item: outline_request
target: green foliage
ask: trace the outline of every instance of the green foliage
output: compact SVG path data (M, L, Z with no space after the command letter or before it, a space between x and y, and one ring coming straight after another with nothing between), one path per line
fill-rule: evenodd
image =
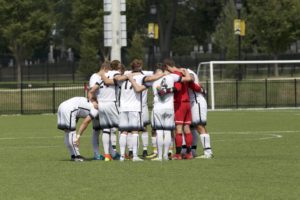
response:
M7 43L10 50L13 54L17 62L21 62L24 58L29 58L32 54L34 47L41 42L48 39L49 34L52 23L50 16L51 8L51 1L35 0L37 1L27 0L14 0L16 1L0 0L0 19L1 23L0 28L0 33Z
M249 32L249 36L248 36L254 45L261 52L267 53L271 55L276 56L281 53L287 50L291 43L296 41L299 37L300 29L300 17L299 13L300 11L299 0L268 0L262 1L258 0L248 1L249 8L249 12L247 24Z
M188 36L177 36L179 37L175 37L172 43L172 48L175 55L189 55L192 50L193 52L193 48L196 43L197 45L197 41L192 37ZM183 44L185 45L182 45Z
M220 16L218 20L218 25L217 23L216 29L213 35L213 41L217 48L219 48L222 53L223 51L224 58L227 59L235 59L237 56L237 37L234 33L233 26L234 21L237 17L237 13L234 2L233 0L229 0L225 6L224 6Z
M136 58L140 59L144 59L143 58L145 54L144 49L145 43L144 39L140 33L136 32L135 33L133 36L131 43L131 47L128 48L127 53L128 58L129 62Z

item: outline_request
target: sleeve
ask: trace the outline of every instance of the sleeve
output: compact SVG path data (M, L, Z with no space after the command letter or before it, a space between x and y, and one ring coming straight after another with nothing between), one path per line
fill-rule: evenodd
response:
M181 76L180 76L177 74L171 74L169 75L173 78L174 82L180 82L181 80Z
M189 88L196 92L202 92L202 88L201 84L197 84L194 82L190 82L189 84Z

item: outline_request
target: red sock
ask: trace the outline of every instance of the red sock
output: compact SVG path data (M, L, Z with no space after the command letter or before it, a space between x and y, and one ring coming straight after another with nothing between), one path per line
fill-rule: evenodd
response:
M187 133L185 134L186 146L190 148L191 148L192 144L192 134L191 133Z
M175 140L176 147L181 147L182 145L182 141L183 143L182 138L182 134L180 133L176 133Z

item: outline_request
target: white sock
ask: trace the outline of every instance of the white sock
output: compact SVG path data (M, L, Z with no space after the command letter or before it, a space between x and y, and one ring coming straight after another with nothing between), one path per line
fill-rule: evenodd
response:
M116 145L117 141L116 128L112 128L111 131L110 137L111 143L112 146L115 151L116 151Z
M153 153L157 154L157 145L156 136L152 136L151 138L151 142L153 147Z
M160 159L162 159L163 150L164 138L164 131L162 130L156 130L157 136L156 134L157 141L158 157Z
M143 131L142 136L143 150L147 150L149 137L148 134L148 132L144 132Z
M207 155L213 154L212 153L210 142L210 135L207 133L204 134L200 134L200 137L202 145L204 150L204 154Z
M163 155L165 159L168 159L168 154L172 140L171 135L171 131L167 130L165 130L164 133L164 155Z
M192 145L192 149L191 149L193 156L196 156L197 151L197 147L199 135L197 130L198 129L194 128L192 130L192 136L193 140Z
M77 145L75 144L74 143L76 139L76 131L69 131L71 132L66 132L65 142L68 149L70 153L70 154L75 156L80 155L79 149Z
M71 132L67 131L66 130L65 135L64 142L71 156L74 155L72 147L69 143L69 133Z
M110 134L110 130L108 129L104 129L102 133L102 139L104 151L104 154L109 154Z
M130 131L127 135L127 147L129 151L132 151L133 149L132 138L132 134Z
M99 155L99 139L100 131L98 130L94 130L93 128L92 135L92 143L94 155L94 157L98 157Z
M132 147L133 151L133 157L137 157L138 151L139 137L138 133L134 133L133 135L132 133L132 145L133 149Z
M121 133L120 136L119 140L120 150L121 156L125 157L123 156L125 156L125 152L127 140L127 136L128 138L127 134L123 133Z

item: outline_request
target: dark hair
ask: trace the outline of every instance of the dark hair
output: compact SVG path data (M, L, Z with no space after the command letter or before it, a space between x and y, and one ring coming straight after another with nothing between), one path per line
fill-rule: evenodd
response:
M142 71L143 61L140 59L134 59L131 63L130 65L132 70L132 71L137 72L138 72Z
M163 61L164 64L172 67L175 66L175 63L173 59L171 58L165 58Z
M122 63L118 60L114 60L110 62L112 63L110 65L112 70L118 70L119 69L119 65Z

